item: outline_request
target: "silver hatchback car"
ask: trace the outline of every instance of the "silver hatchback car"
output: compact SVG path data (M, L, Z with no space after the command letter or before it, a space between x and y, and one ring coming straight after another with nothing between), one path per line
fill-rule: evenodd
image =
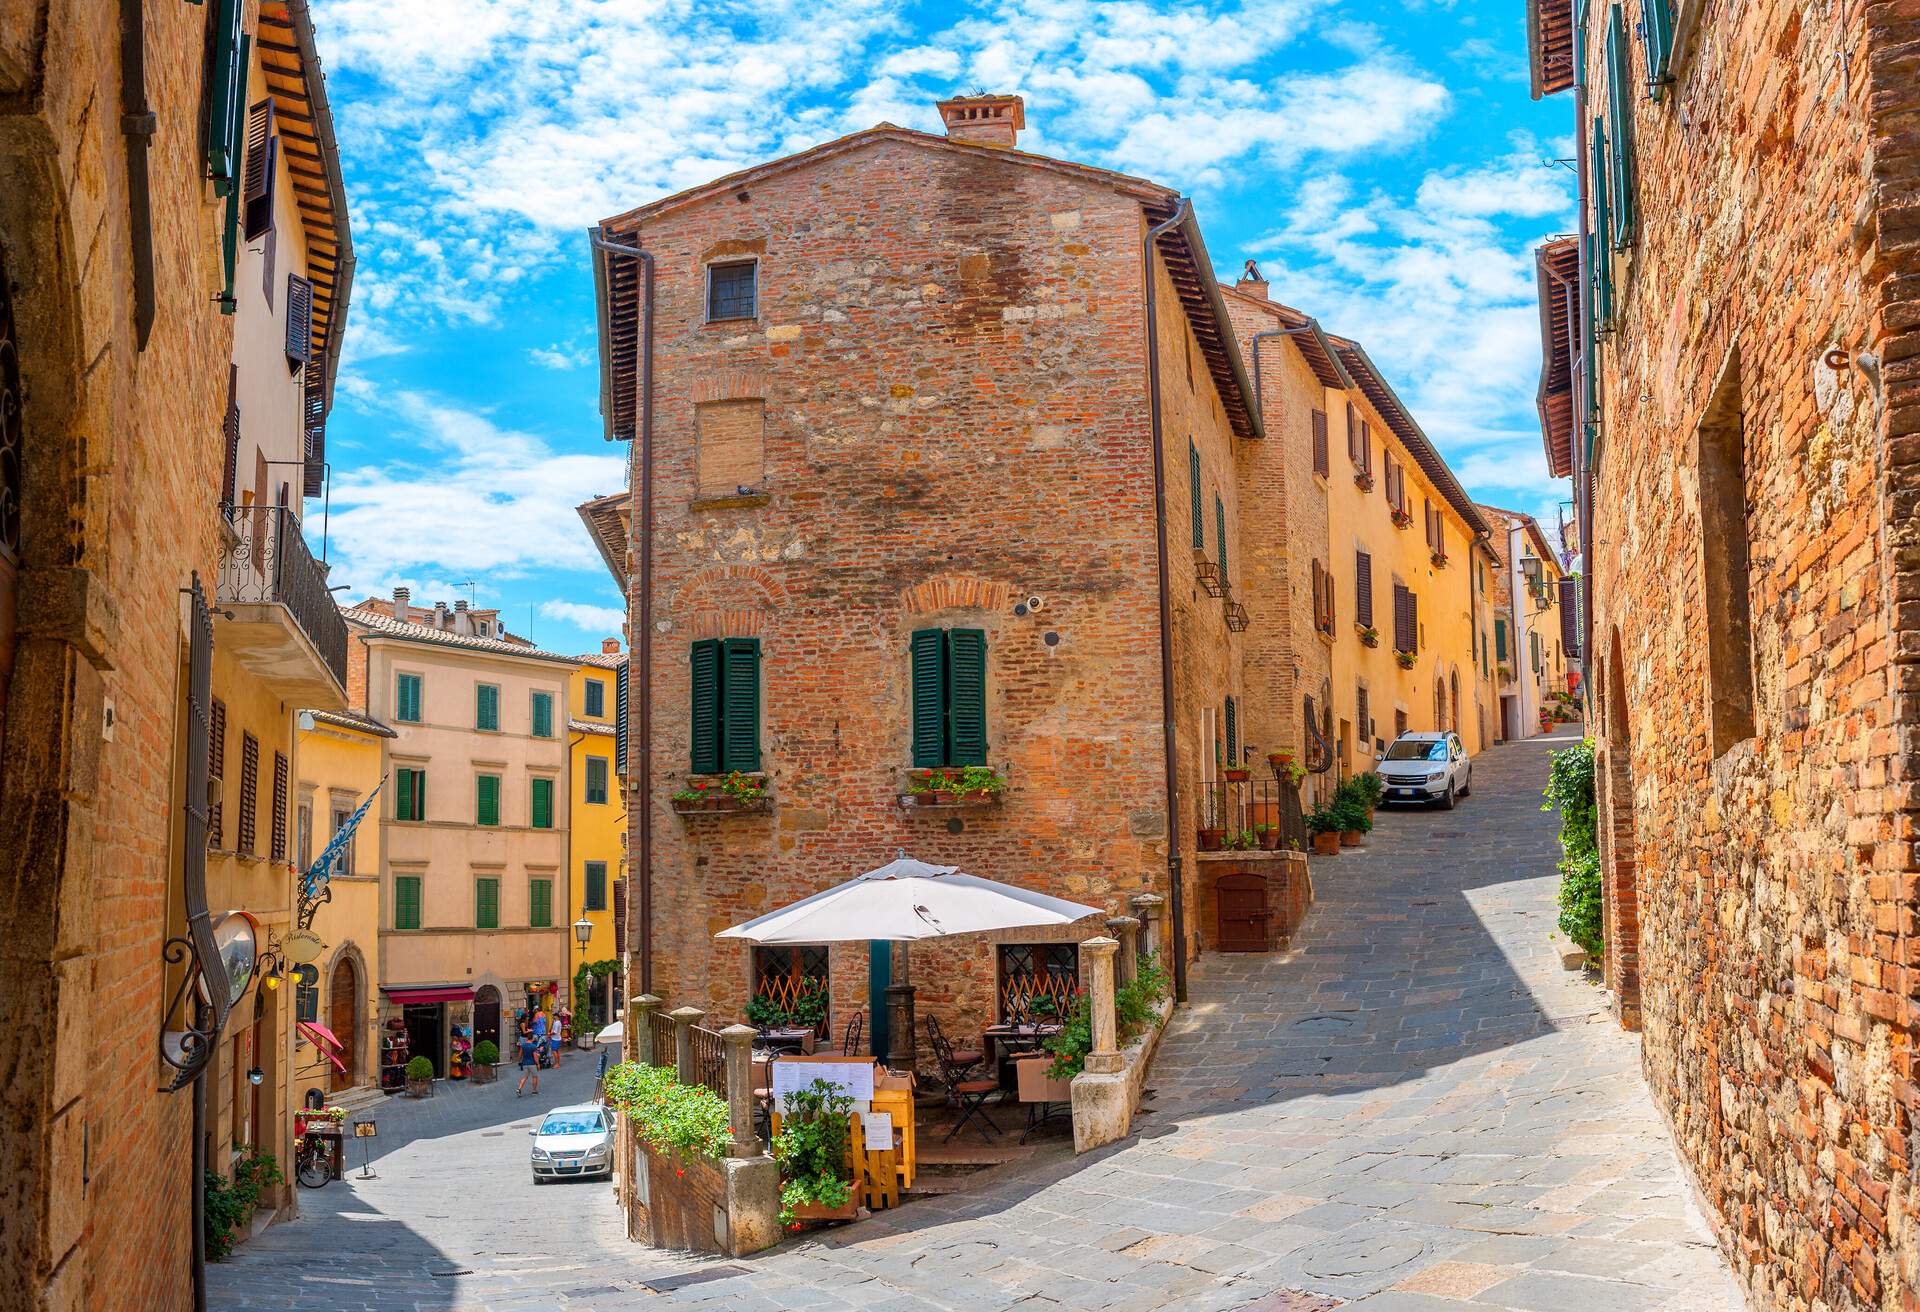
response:
M612 1166L612 1128L607 1112L598 1104L589 1103L558 1108L551 1111L532 1130L531 1169L536 1184L553 1179L610 1175Z
M1452 809L1456 798L1469 795L1471 787L1471 762L1458 735L1449 731L1405 733L1390 744L1376 766L1383 785L1383 802L1438 802L1444 809Z

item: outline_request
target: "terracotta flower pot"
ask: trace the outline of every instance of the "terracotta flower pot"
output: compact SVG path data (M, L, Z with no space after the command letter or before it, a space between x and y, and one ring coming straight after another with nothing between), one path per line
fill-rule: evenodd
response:
M1197 838L1199 851L1213 852L1222 850L1225 832L1224 828L1203 828L1197 831Z
M475 1084L495 1082L496 1077L496 1068L492 1065L481 1063L477 1063L472 1067L471 1078Z
M1270 765L1277 769L1282 769L1294 763L1295 754L1291 752L1276 752L1269 754L1267 758Z
M1314 852L1318 855L1338 855L1341 844L1340 835L1336 832L1317 833L1312 836Z
M1339 841L1342 847L1355 847L1360 845L1363 837L1362 831L1354 829L1340 832Z
M1251 772L1244 768L1229 768L1224 771L1225 780L1229 782L1246 782L1250 780Z
M416 1080L409 1078L406 1082L407 1092L414 1097L426 1097L431 1095L432 1087L432 1079Z
M1278 830L1272 830L1259 835L1259 843L1262 850L1271 851L1278 850L1280 843L1280 835Z
M837 1208L815 1203L801 1204L792 1208L795 1221L823 1221L852 1220L857 1216L859 1204L857 1188L849 1181L848 1200Z

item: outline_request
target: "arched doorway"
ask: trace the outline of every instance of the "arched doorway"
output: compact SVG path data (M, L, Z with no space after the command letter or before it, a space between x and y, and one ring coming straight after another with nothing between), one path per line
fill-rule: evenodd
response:
M1449 693L1449 726L1458 731L1462 725L1460 714L1460 701L1458 671L1456 669L1450 672L1448 681Z
M331 1088L336 1091L353 1088L357 1082L360 1020L359 1015L360 993L358 969L351 957L343 956L335 963L331 976L328 1017L329 1027L342 1045L336 1056L342 1064L331 1072Z
M1619 1020L1624 1028L1637 1031L1641 1026L1637 876L1637 842L1634 812L1630 717L1618 632L1611 632L1602 692L1605 735L1596 765L1600 838L1605 876L1603 891L1603 928L1605 936L1604 978L1615 994Z
M500 1048L500 1029L501 997L500 990L492 984L482 985L476 992L473 1007L473 1040L476 1046L483 1041L491 1041Z
M1444 677L1436 670L1434 690L1434 727L1436 732L1444 732L1448 729L1447 714L1446 687Z

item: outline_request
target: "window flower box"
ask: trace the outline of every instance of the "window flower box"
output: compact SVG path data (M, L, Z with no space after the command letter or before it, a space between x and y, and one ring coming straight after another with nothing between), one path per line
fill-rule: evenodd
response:
M1409 670L1413 669L1416 663L1416 657L1414 653L1406 651L1397 651L1394 657L1401 668Z
M989 766L953 766L911 769L907 772L905 790L900 795L901 805L918 809L974 809L1001 805L1006 785L1005 776Z
M1436 551L1431 554L1430 560L1433 566L1437 568L1444 568L1449 562L1450 558L1444 551Z
M1363 492L1371 492L1376 484L1371 472L1363 470L1355 472L1354 479L1355 486Z
M1377 627L1356 625L1356 633L1362 646L1370 649L1379 647L1380 637Z
M1402 529L1410 529L1413 519L1410 509L1396 506L1390 511L1390 518L1395 527Z
M690 776L683 788L673 794L670 801L675 812L683 816L714 814L764 814L771 808L767 774L735 771L725 775Z

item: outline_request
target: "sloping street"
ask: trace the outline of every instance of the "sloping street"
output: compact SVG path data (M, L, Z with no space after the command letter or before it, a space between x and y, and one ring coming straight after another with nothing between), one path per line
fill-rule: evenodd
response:
M1547 755L1565 736L1510 744L1477 761L1472 795L1457 810L1384 813L1368 847L1314 863L1317 903L1300 942L1286 957L1214 956L1202 962L1149 1082L1156 1093L1133 1141L1078 1159L1050 1158L743 1263L671 1257L623 1241L607 1189L582 1183L535 1192L524 1162L529 1106L504 1085L384 1108L378 1180L304 1192L304 1219L273 1229L210 1274L216 1306L235 1308L627 1307L945 1309L1295 1309L1349 1303L1378 1312L1463 1309L1731 1312L1742 1304L1684 1184L1670 1142L1639 1077L1637 1041L1606 1021L1600 993L1559 967L1552 933L1556 818L1538 811ZM591 1065L576 1056L548 1086L541 1108L584 1093Z

